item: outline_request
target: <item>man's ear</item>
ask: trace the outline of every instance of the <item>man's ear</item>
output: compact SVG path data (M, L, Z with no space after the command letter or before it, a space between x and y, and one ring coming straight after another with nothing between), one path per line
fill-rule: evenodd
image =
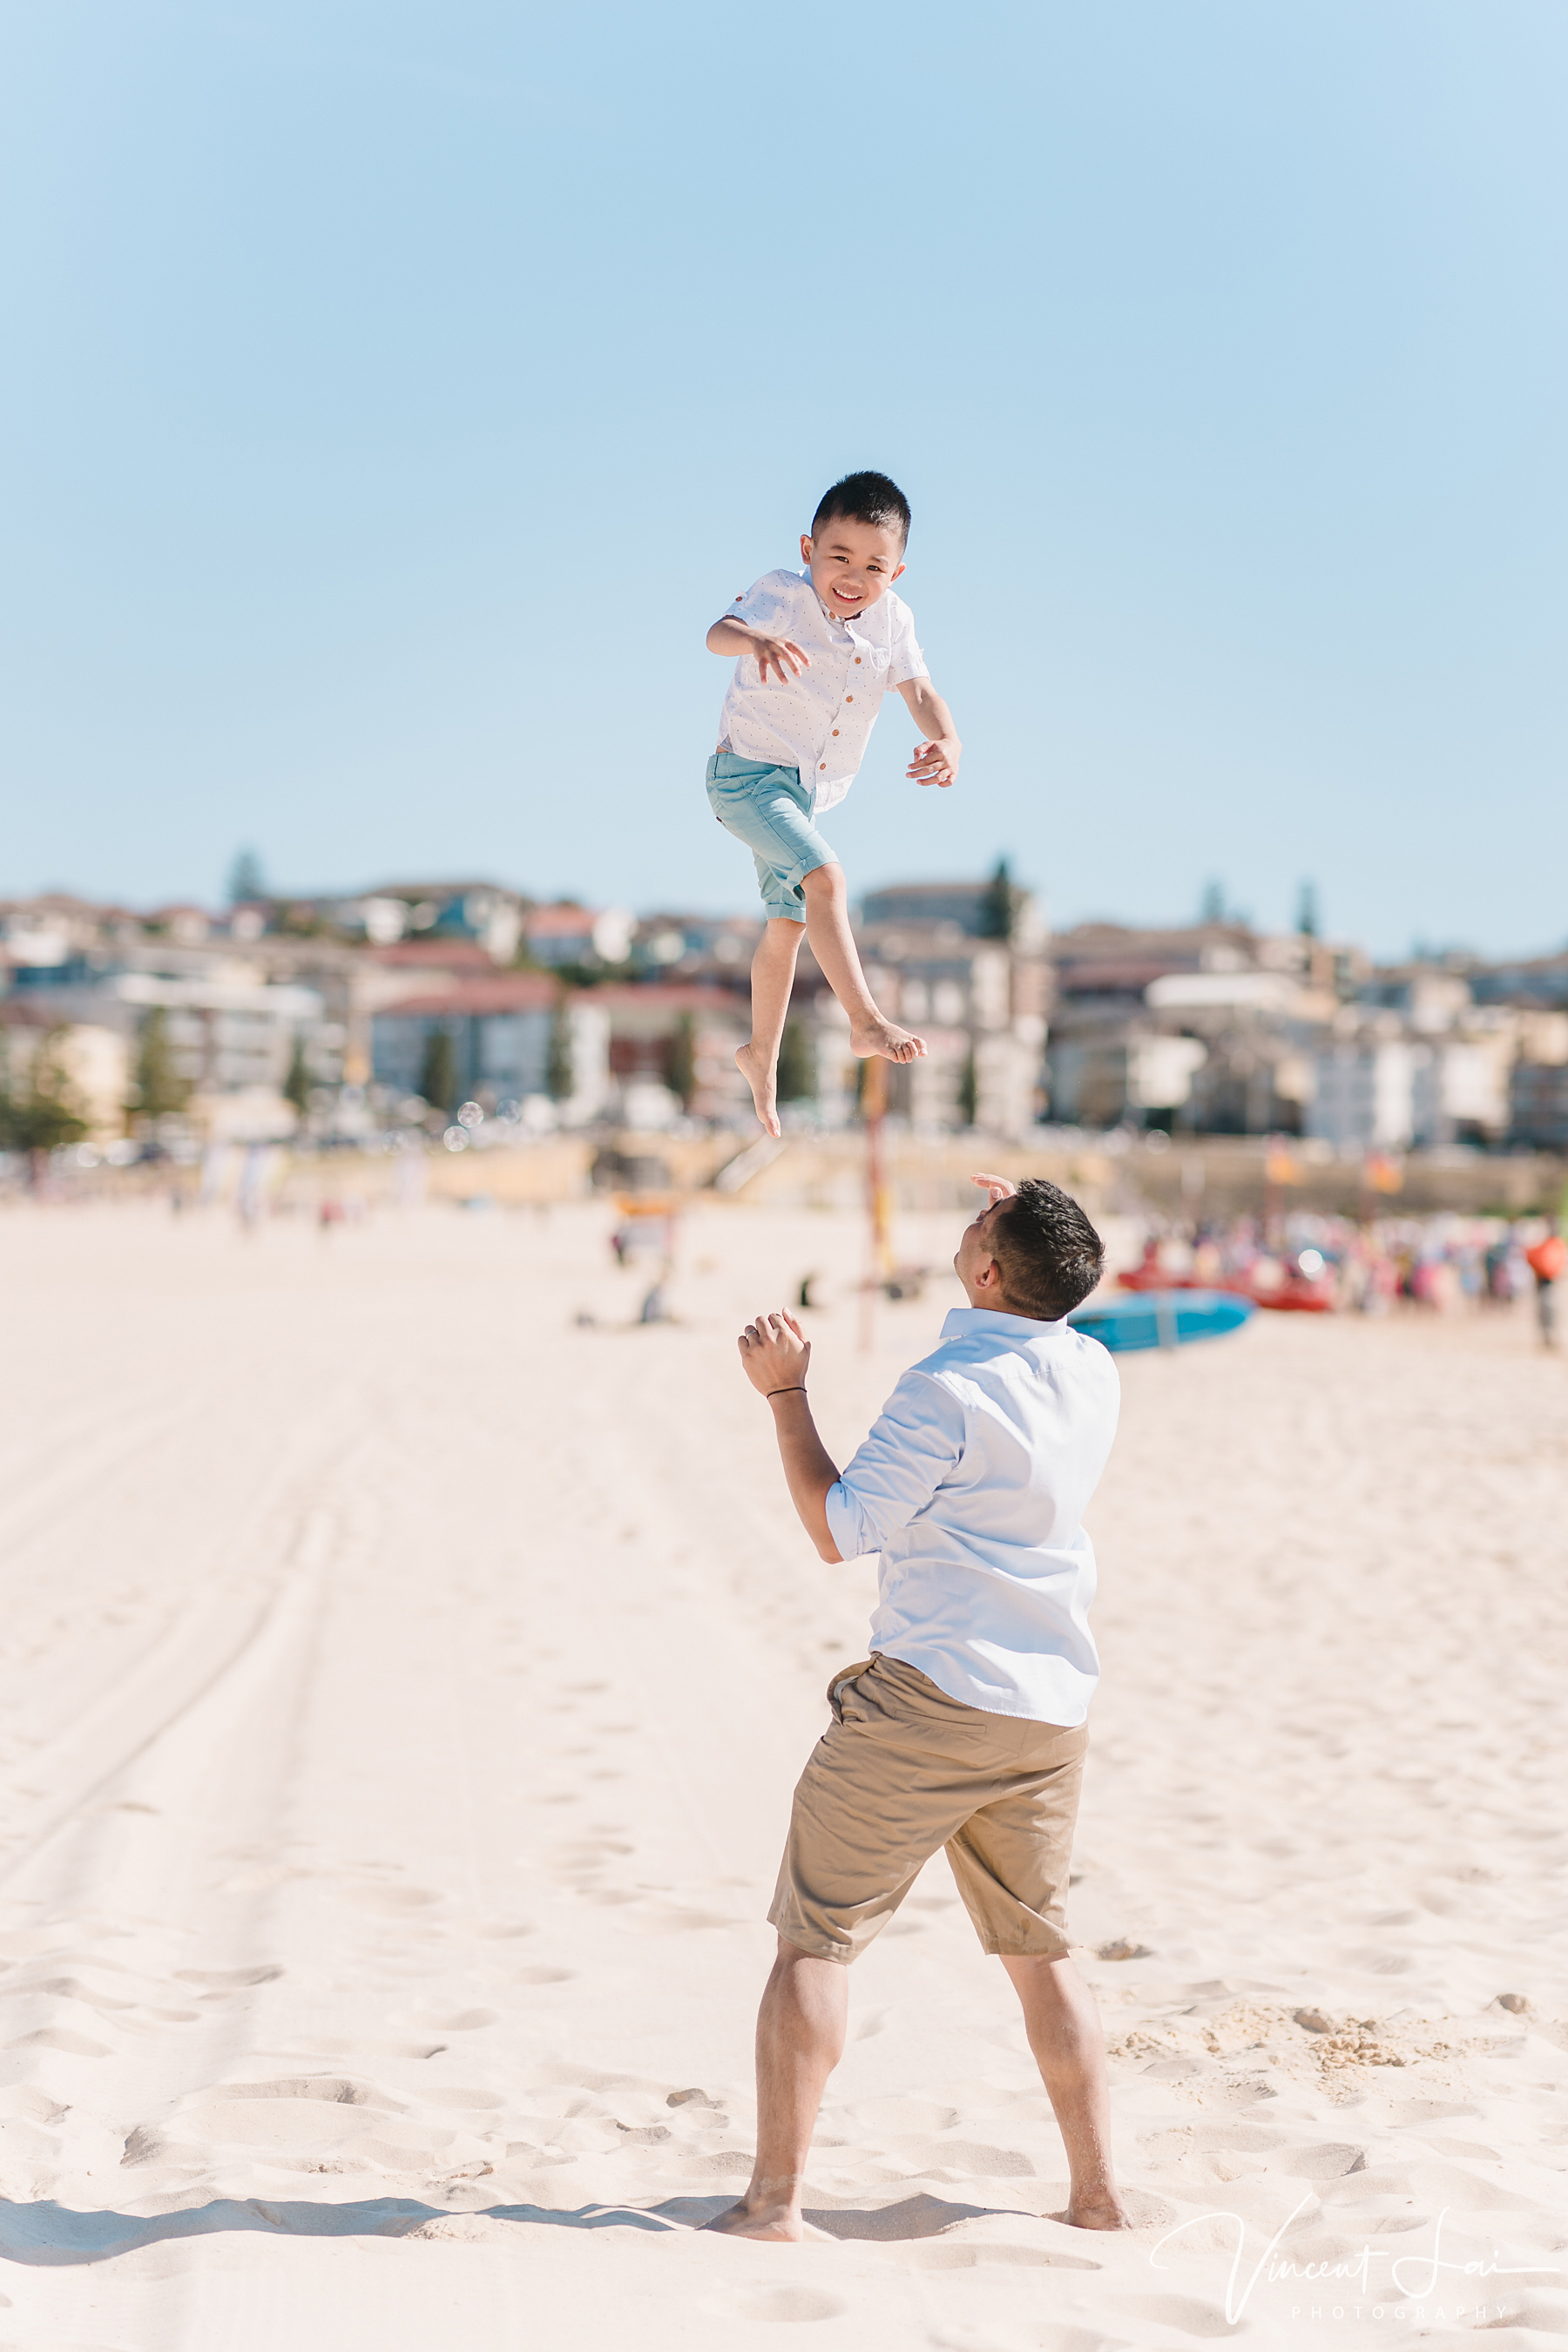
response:
M973 1277L976 1287L985 1291L1000 1292L1003 1286L1002 1271L998 1262L993 1257L989 1257L978 1267Z

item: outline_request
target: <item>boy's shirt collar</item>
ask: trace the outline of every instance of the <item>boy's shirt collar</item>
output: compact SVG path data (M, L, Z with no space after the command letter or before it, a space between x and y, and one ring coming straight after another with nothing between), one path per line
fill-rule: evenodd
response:
M797 574L828 630L842 632L851 643L872 648L879 641L872 634L857 635L857 628L865 623L868 614L874 614L889 603L892 591L889 591L873 605L846 620L841 620L826 606L816 589L809 569L804 569Z

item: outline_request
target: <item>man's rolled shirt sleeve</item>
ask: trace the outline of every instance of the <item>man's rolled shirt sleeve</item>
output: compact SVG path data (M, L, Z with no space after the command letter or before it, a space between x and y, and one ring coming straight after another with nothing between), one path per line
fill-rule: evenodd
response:
M964 1452L964 1407L943 1382L917 1369L902 1376L875 1425L825 1500L828 1528L842 1560L880 1551L889 1539L920 1515Z

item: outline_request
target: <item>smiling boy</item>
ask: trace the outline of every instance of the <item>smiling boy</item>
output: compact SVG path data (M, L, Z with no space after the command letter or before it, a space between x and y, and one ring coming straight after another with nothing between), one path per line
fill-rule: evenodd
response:
M849 1018L853 1053L904 1063L925 1054L924 1040L886 1020L869 993L849 926L845 876L815 821L845 797L857 772L883 695L897 690L924 736L906 772L921 785L953 783L962 750L947 704L932 687L907 606L891 590L902 572L911 511L898 487L881 473L861 472L846 477L826 493L800 545L805 570L768 572L708 630L709 650L738 658L721 714L721 741L706 770L709 800L718 821L752 850L768 920L752 968L752 1033L736 1055L765 1130L777 1136L776 1065L801 939L807 937L826 979Z

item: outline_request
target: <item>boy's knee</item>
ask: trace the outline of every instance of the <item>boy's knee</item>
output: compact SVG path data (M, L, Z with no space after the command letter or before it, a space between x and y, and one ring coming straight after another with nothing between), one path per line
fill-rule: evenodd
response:
M846 879L844 868L836 862L830 862L810 871L802 877L802 886L808 898L819 896L843 896L846 889Z

